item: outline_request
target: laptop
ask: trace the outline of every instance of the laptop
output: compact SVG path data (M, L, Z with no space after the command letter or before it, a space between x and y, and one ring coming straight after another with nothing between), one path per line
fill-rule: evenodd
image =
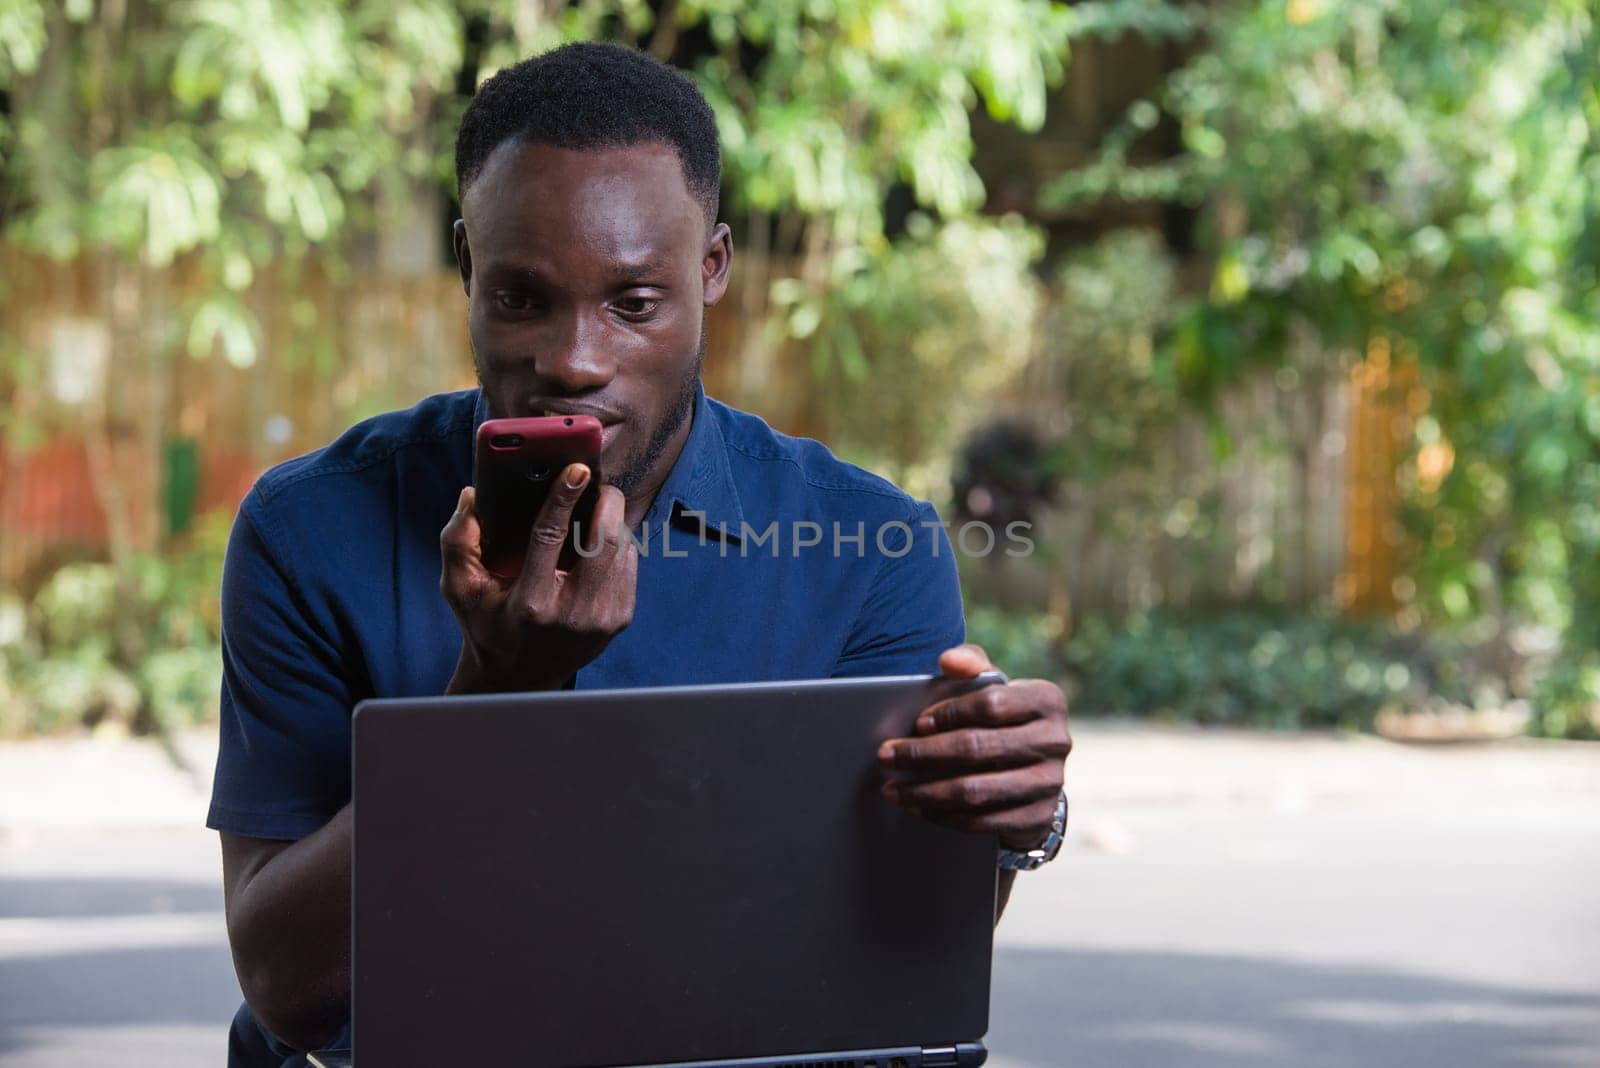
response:
M923 676L367 701L354 714L353 1045L357 1068L495 1064L550 1068L963 1068L984 1063L996 890L995 838L938 828L884 801L875 750L884 739L910 734L917 713L932 701L999 678L957 682Z

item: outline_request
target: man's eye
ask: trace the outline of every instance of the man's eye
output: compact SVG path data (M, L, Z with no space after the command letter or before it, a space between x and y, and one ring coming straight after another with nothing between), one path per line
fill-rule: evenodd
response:
M616 309L626 316L637 318L648 315L659 306L660 300L655 298L631 296L622 298L615 302Z
M504 310L520 312L532 310L535 306L532 298L525 294L507 291L496 291L492 298L497 306Z

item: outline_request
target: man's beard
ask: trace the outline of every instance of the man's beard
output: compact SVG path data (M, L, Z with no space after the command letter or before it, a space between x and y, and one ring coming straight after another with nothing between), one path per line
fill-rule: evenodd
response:
M622 470L614 473L602 472L603 477L627 495L643 483L662 456L672 439L692 415L705 352L704 333L702 329L694 363L683 378L670 408L642 450L626 461Z
M669 408L643 448L622 462L618 471L601 471L601 479L628 494L645 481L673 438L692 414L705 354L705 335L702 327L694 362L680 382ZM473 345L473 363L480 390L483 386L482 363ZM640 425L635 411L620 412L634 427Z

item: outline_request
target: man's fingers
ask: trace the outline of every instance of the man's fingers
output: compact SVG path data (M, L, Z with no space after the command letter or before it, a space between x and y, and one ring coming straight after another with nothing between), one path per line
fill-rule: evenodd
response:
M475 489L469 485L460 491L456 508L450 519L441 531L440 538L442 553L459 555L477 550L478 525L475 513Z
M603 485L599 488L596 506L591 517L575 519L572 526L577 554L573 569L585 576L605 574L615 567L622 554L624 543L628 541L625 525L626 500L621 490L609 485Z
M960 679L976 677L986 671L996 670L985 651L979 645L968 643L947 650L941 654L939 664L943 677Z
M927 813L944 812L963 812L974 815L1002 808L1025 808L1054 800L1060 792L1060 778L1031 768L987 772L925 782L898 782L886 784L883 793L899 805Z
M1023 805L1004 805L983 810L929 809L921 813L930 822L962 831L995 833L1000 836L1002 844L1009 848L1023 850L1035 848L1045 839L1057 803L1058 793Z
M1065 731L1052 721L1036 720L1019 726L967 728L919 738L890 740L881 746L878 754L881 767L886 771L903 772L913 777L930 778L983 770L1017 767L1038 763L1060 762L1065 759L1071 743Z
M469 485L459 493L456 511L440 533L441 563L440 591L451 604L460 604L479 595L485 573L481 565L480 544L480 528L475 511L475 489Z
M565 467L555 480L532 526L524 561L523 578L536 584L544 584L552 578L559 562L562 548L567 539L573 511L592 477L589 467L579 462Z
M440 534L441 559L440 590L443 597L458 613L472 612L477 609L500 581L489 574L482 564L480 546L481 529L475 511L475 492L472 487L466 487L459 496L456 510Z
M1060 702L1058 688L1042 680L1020 680L1006 684L996 684L930 705L918 717L914 728L920 735L971 727L995 727L1015 725L1040 718Z
M621 491L613 486L602 486L594 512L592 533L575 526L580 539L577 557L562 586L561 597L569 611L581 605L591 625L598 630L610 634L619 633L631 623L635 607L637 564L637 548L627 529L625 517L626 501Z

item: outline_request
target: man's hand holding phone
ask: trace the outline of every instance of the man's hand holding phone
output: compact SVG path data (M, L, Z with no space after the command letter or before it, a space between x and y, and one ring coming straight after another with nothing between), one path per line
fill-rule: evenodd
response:
M446 693L501 692L558 689L594 658L631 622L635 601L638 549L625 527L625 496L615 486L601 486L591 521L581 531L583 554L570 558L571 568L562 567L573 515L593 476L587 464L569 463L554 481L532 525L521 572L515 579L496 576L484 565L481 529L472 486L462 490L455 513L441 533L441 591L456 615L463 637L461 655Z

